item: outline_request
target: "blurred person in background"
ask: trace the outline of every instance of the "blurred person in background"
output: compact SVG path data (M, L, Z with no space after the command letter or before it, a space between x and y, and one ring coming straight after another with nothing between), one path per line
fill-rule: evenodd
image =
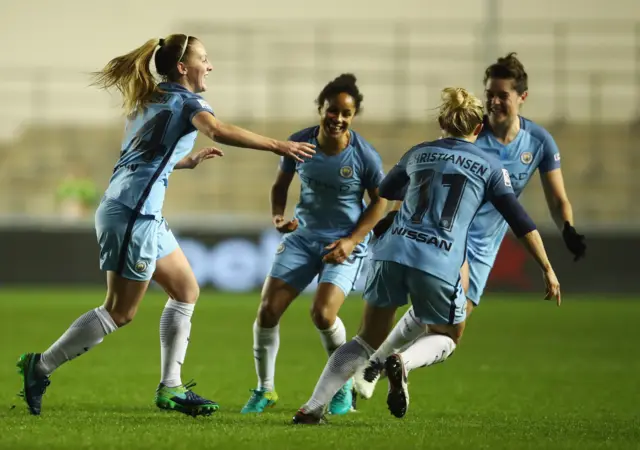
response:
M64 363L87 352L106 336L132 321L151 280L155 280L170 295L160 319L161 379L154 398L158 408L177 411L193 416L210 414L218 409L217 404L194 393L191 389L195 383L181 383L181 367L185 358L191 327L191 319L199 293L199 286L188 262L162 215L162 209L169 176L174 169L193 169L204 160L223 155L215 146L190 154L199 131L215 141L234 146L267 151L299 161L314 154L312 143L280 142L217 120L210 105L198 94L206 90L206 78L212 69L204 45L193 36L173 34L163 39L152 39L127 54L113 59L95 77L95 85L105 89L116 87L123 95L123 107L127 115L126 129L120 156L115 166L109 185L95 214L95 226L100 249L100 268L106 272L107 290L105 303L79 317L57 341L43 353L26 353L19 358L18 366L23 378L23 396L32 414L40 415L42 397L50 383L49 376ZM158 85L149 67L152 60L163 81Z
M99 190L93 178L89 176L87 168L77 164L73 164L72 168L59 185L55 193L59 214L66 219L75 220L83 219L93 213L100 200L100 195Z
M484 127L475 144L485 152L498 158L509 172L515 194L519 197L534 173L538 170L550 214L561 232L567 247L576 261L585 256L586 248L583 235L578 234L574 226L573 210L566 193L560 163L560 152L551 134L541 126L521 116L520 112L528 95L528 76L523 65L513 52L491 64L485 71L484 78L487 114L484 118ZM479 304L501 243L509 226L492 204L486 204L480 209L469 230L466 260L461 270L462 282L467 296L467 316ZM428 332L398 354L407 372L416 368L429 366L446 360L456 349L457 343L448 336L437 332ZM399 321L386 344L371 359L383 362L384 356L401 350L394 337L400 338L415 321L415 312L411 307ZM379 375L370 383L364 380L362 368L354 378L356 391L364 398L371 398ZM379 236L389 227L403 202L395 202L392 212L376 226L375 231Z
M384 175L380 157L371 144L349 127L360 110L363 97L352 74L343 74L326 85L316 99L320 121L319 125L296 132L289 138L294 141L314 144L318 150L312 158L302 162L283 155L271 193L272 224L284 235L275 256L271 271L264 283L261 301L253 328L254 338L253 348L258 384L241 413L262 413L266 407L274 406L278 399L275 389L275 367L279 344L279 322L286 309L317 275L319 284L311 306L311 318L319 332L322 344L329 356L346 341L346 329L338 313L359 275L373 226L383 217L387 202L378 195L378 186ZM331 414L345 414L352 409L352 381L348 380L331 400L329 409ZM289 187L296 172L301 180L300 198L292 221L284 218ZM364 201L364 192L370 197L368 207Z

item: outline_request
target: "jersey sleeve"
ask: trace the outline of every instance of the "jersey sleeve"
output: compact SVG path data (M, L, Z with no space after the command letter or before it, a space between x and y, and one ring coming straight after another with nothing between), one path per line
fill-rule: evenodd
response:
M487 187L487 198L504 218L518 238L520 237L537 228L518 201L512 187L511 179L509 173L498 160L494 161L490 161L492 170Z
M406 152L399 161L396 165L397 166L405 170L405 173L411 156L414 152L414 151L413 147L412 149Z
M385 175L383 168L382 161L379 155L372 147L367 153L366 151L364 160L365 166L362 182L365 189L373 189L378 188Z
M542 137L542 158L539 167L540 172L543 173L551 171L560 168L560 154L556 143L552 136L545 129L545 131Z
M518 201L515 194L511 193L492 198L492 204L503 217L518 238L520 238L537 228L535 224Z
M289 157L281 156L279 166L280 170L286 173L295 173L297 164L295 160ZM306 142L306 140L302 140L299 132L295 133L288 137L287 141L302 142Z
M296 161L289 157L283 156L281 156L280 161L279 167L283 172L288 173L295 173L296 169Z
M183 113L186 119L191 122L194 116L200 112L205 111L209 112L215 116L212 108L207 101L199 97L189 97L184 103L183 109Z
M505 195L514 193L509 173L500 163L497 162L491 165L492 170L487 187L487 199L491 201L496 198Z
M404 199L410 179L407 170L407 166L411 152L413 151L409 150L401 159L388 173L381 182L379 188L380 196L389 200L394 200L399 201Z

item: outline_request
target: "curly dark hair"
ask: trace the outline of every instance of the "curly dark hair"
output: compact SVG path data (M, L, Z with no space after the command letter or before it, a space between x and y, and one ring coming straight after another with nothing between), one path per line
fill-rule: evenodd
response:
M316 101L319 113L321 111L325 101L342 93L345 93L349 95L354 99L356 108L356 115L361 109L361 104L363 100L363 96L360 92L356 84L356 76L350 73L346 73L339 76L325 86L317 97Z

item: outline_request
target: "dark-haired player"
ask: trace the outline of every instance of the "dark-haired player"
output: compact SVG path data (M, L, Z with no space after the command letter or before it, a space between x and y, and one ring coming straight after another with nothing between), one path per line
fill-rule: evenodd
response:
M521 116L520 111L528 95L528 75L515 53L510 53L487 68L484 77L486 100L486 114L483 129L475 144L488 154L497 157L509 173L515 195L519 196L533 175L538 170L551 216L561 231L567 247L577 260L585 255L584 236L578 234L573 226L574 222L572 208L567 196L560 167L560 154L556 144L550 133L541 126ZM486 204L478 213L469 230L466 262L461 271L462 281L466 291L468 315L478 306L501 243L507 230L507 224L491 204ZM446 335L428 332L399 354L407 371L445 361L454 351L457 344ZM412 307L402 317L387 342L372 358L382 360L390 354L400 350L394 337L399 337L415 321ZM371 397L377 378L371 384L363 380L361 371L354 376L356 390L365 398ZM376 228L382 231L394 212Z
M382 218L387 202L379 197L378 186L384 175L380 157L373 147L361 136L349 127L360 110L363 98L356 84L356 78L350 74L343 74L325 86L317 99L320 124L295 133L289 138L293 141L315 144L317 151L312 158L301 163L283 156L271 193L272 224L284 235L263 288L261 302L253 329L254 343L253 347L258 383L242 412L247 413L258 413L275 404L278 398L274 388L275 363L279 345L279 321L288 306L318 275L319 282L311 310L311 317L320 334L322 343L329 356L346 341L346 329L337 314L345 299L352 289L361 269L373 226ZM346 414L352 406L351 379L334 396L329 408L331 414ZM293 219L289 221L283 217L290 183L297 172L301 182L300 198ZM363 199L366 191L370 200L367 207Z

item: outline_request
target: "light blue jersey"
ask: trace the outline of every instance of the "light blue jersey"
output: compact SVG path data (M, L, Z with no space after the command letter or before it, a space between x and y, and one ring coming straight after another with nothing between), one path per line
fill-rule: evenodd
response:
M320 149L309 159L301 163L285 157L281 159L280 170L289 173L297 172L301 181L300 199L296 207L294 216L299 222L299 227L294 232L284 235L269 276L281 279L299 291L304 290L319 273L319 283L336 284L347 296L353 288L361 269L371 234L355 248L350 258L342 264L323 264L322 257L329 252L325 247L336 240L348 236L354 229L366 207L364 200L365 191L377 188L384 175L381 159L373 147L355 131L350 130L350 141L347 147L337 155L326 155ZM319 147L317 137L319 130L317 126L302 130L292 135L289 139L298 142L309 142Z
M525 118L520 118L521 130L511 143L504 145L497 141L487 124L475 144L488 154L495 156L509 173L514 193L519 197L521 193L537 169L542 173L548 172L560 168L560 156L558 148L552 136L542 127ZM492 264L508 227L506 222L495 208L490 203L483 206L469 229L469 251L478 256L487 255L486 263Z
M405 154L392 172L406 172L408 186L402 206L391 227L382 237L373 249L372 260L377 261L389 261L422 271L454 286L458 284L460 269L466 257L468 231L479 210L484 203L498 197L513 193L509 175L496 158L484 152L474 145L461 139L448 138L418 145Z
M487 120L485 120L485 127L475 144L483 151L498 158L509 173L515 195L519 196L537 169L542 173L548 172L560 168L560 153L554 140L547 130L531 121L521 117L520 122L521 129L515 139L507 145L498 142L491 130ZM498 211L490 204L485 204L480 210L469 230L468 250L467 254L469 265L469 286L467 297L477 306L480 300L502 241L508 228L507 224Z
M158 86L163 92L141 112L128 120L120 155L108 187L95 215L96 234L100 248L100 268L104 271L112 271L124 278L139 281L146 281L152 278L157 260L169 255L178 248L178 243L161 213L169 176L177 163L191 151L198 133L191 121L194 115L202 111L213 113L211 107L198 95L175 83L162 83Z
M289 173L297 172L301 181L300 198L295 210L295 218L299 220L300 232L307 236L333 240L346 236L353 230L366 206L364 196L366 189L377 188L384 175L381 158L375 150L364 138L351 129L349 146L337 155L327 155L319 151L311 158L301 163L285 157L281 159L280 169ZM320 128L315 126L295 133L288 139L298 142L308 142L320 147L316 139Z
M120 157L116 164L106 192L105 197L127 206L138 214L160 217L169 177L175 165L192 150L197 136L197 131L190 121L194 115L202 111L213 112L208 103L197 94L190 92L178 83L160 83L159 88L166 94L160 95L142 111L127 121Z

